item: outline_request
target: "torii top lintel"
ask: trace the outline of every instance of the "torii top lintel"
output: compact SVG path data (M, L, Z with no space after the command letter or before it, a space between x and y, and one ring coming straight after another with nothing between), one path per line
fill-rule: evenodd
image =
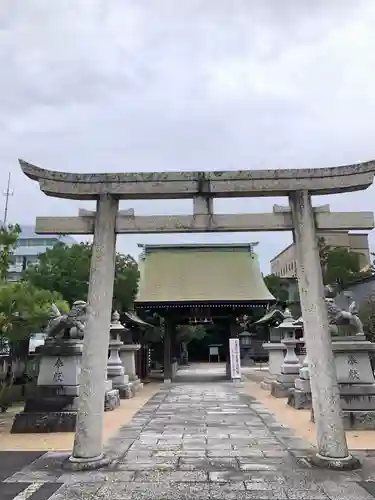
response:
M22 160L18 160L25 175L38 182L42 191L49 196L72 199L95 199L104 194L110 194L120 199L168 199L191 198L198 196L227 198L236 197L286 196L293 191L307 190L313 195L321 195L362 190L366 189L373 183L375 172L375 160L351 165L324 168L230 171L187 172L95 173L79 173L60 172L43 169Z

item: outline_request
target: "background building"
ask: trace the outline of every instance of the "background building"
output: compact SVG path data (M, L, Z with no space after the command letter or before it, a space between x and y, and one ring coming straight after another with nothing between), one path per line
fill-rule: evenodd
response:
M363 307L365 307L367 302L371 299L372 307L372 311L374 311L375 301L375 275L367 276L347 285L336 295L335 300L338 306L347 311L349 302L347 295L349 291L353 298L356 302L359 307L360 313L363 312ZM364 319L361 317L362 321Z
M13 263L10 267L8 277L9 281L19 281L23 271L28 265L37 263L38 255L43 253L48 249L53 247L59 241L69 245L77 243L75 239L69 236L53 235L40 235L36 234L33 226L22 226L22 231L19 237L13 257Z
M368 234L336 231L337 232L327 232L317 233L317 237L324 237L326 244L331 247L338 247L345 248L359 255L360 263L361 270L370 264L370 253L368 239ZM282 277L296 277L297 274L295 248L295 244L291 244L271 260L271 274L272 274Z

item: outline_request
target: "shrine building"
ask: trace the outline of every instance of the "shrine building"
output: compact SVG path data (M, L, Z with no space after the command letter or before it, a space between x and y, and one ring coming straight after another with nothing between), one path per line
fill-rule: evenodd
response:
M275 299L266 286L261 273L257 257L253 250L254 244L190 244L186 245L144 245L139 264L140 280L138 295L135 301L135 310L142 316L156 313L165 319L164 350L164 378L171 381L175 373L172 366L172 359L178 347L175 341L177 325L185 324L204 324L209 322L226 326L228 334L228 350L229 348L229 338L237 335L239 320L245 315L255 318L261 318L271 305L275 303Z

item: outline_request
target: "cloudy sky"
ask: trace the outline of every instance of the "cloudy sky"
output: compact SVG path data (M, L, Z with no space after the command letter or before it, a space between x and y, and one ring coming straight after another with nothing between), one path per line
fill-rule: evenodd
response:
M16 222L33 224L37 215L75 215L79 207L90 208L90 204L45 197L32 181L22 176L17 161L20 157L46 168L78 172L237 169L322 167L375 159L375 29L375 2L371 0L258 0L79 0L2 0L0 10L0 188L6 189L8 171L12 172L14 195L10 201L9 219ZM267 272L269 259L291 242L291 235L282 233L243 234L120 236L117 249L137 255L137 243L259 241L258 250L263 271ZM325 197L315 200L316 204L330 203L334 210L375 210L375 190L374 186L366 192ZM133 206L138 214L183 214L192 210L192 201L122 203L124 208ZM263 200L222 200L214 205L222 213L271 211L272 205L286 200L272 198Z

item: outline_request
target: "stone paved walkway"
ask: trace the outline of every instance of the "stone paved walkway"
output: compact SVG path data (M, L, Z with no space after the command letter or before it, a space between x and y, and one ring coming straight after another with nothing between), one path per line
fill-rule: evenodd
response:
M277 423L268 410L252 398L243 394L241 386L220 380L208 383L194 378L190 370L188 383L180 382L164 388L152 397L133 419L131 423L123 427L118 436L111 441L110 445L117 458L111 467L98 471L70 474L61 474L60 465L63 455L48 454L9 478L8 482L30 481L66 483L50 500L100 499L113 500L141 499L156 500L204 499L217 500L243 499L356 500L370 500L375 498L359 485L363 479L375 479L374 469L360 472L341 473L310 469L302 458L312 450L308 444L294 437L292 431ZM186 380L182 371L180 379ZM371 488L371 481L366 485Z

